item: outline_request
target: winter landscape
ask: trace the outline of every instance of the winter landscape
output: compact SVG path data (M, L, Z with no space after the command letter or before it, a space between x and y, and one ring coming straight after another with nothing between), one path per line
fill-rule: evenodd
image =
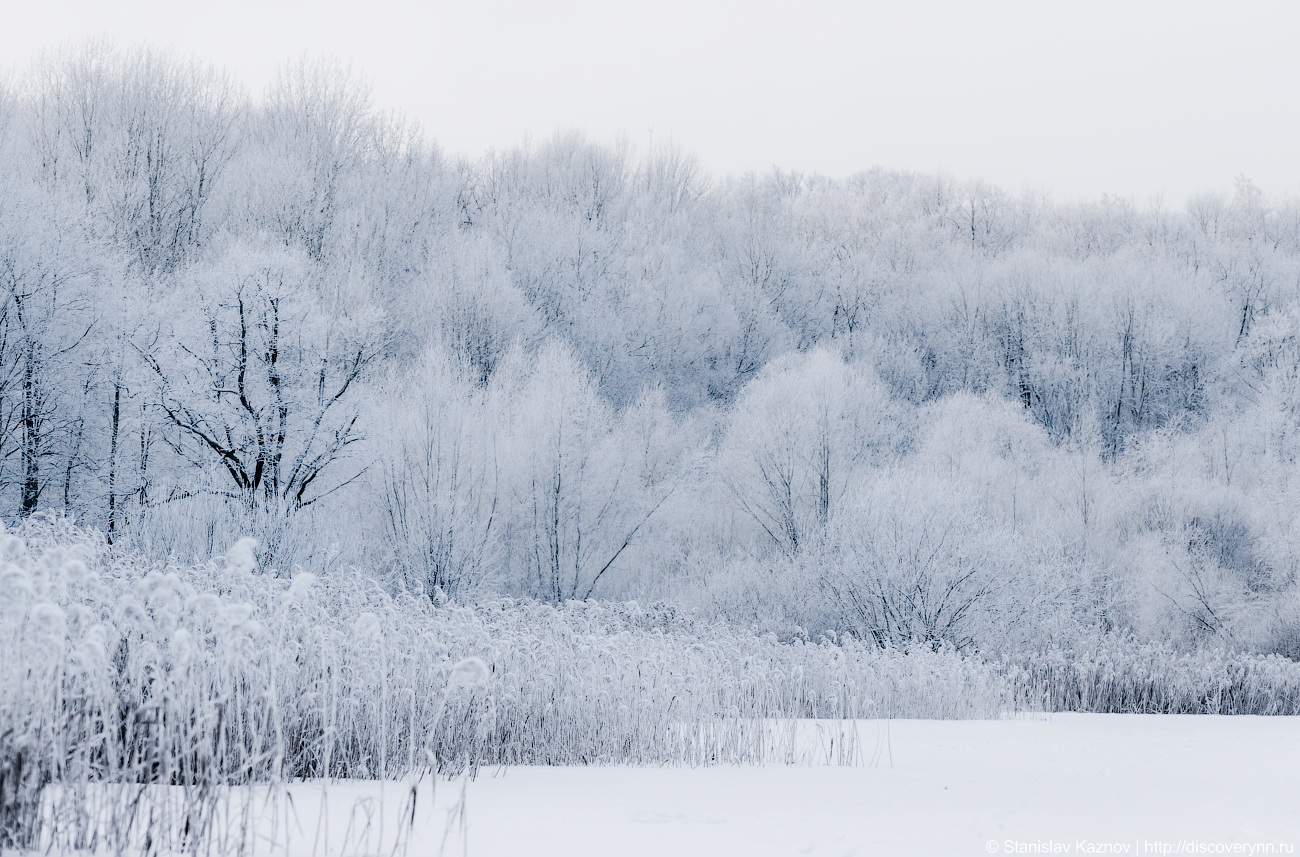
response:
M717 171L668 136L595 138L571 129L467 154L448 150L421 122L379 104L368 78L348 62L309 54L281 61L265 88L249 88L238 70L170 48L94 38L48 47L0 78L0 847L2 854L445 855L1291 854L1300 834L1300 190L1222 175L1181 196L1059 195L933 171L871 166L833 178L813 170Z

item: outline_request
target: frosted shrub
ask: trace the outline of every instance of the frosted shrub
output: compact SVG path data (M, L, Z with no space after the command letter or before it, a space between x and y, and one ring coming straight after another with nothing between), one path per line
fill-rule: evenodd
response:
M896 476L880 479L854 499L849 511L837 524L838 551L824 563L821 580L852 629L882 645L974 647L979 638L993 636L987 630L1000 624L999 617L1008 613L1017 581L1016 540L1012 532L979 519L970 510L972 498L943 483Z

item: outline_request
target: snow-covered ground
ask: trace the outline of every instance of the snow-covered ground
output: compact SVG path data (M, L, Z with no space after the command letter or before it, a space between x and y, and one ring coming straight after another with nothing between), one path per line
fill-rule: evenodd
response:
M474 782L439 782L434 805L420 798L407 854L467 854L479 857L618 855L754 855L972 855L994 853L1270 853L1252 846L1270 845L1275 853L1292 853L1300 843L1300 718L1070 714L997 721L899 721L859 725L868 765L675 768L518 768L482 772ZM377 836L376 786L356 783L329 786L329 851L356 851L367 816ZM325 831L314 827L319 785L293 786L301 831L295 850L322 850ZM384 786L388 839L406 795L400 786Z

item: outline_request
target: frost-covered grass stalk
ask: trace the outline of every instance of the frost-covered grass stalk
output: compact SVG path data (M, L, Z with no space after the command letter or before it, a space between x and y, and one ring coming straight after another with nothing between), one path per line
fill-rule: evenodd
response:
M405 780L430 772L451 776L490 765L754 763L808 759L795 745L800 730L779 725L795 718L834 723L877 717L973 718L1030 709L1295 711L1300 692L1300 665L1271 660L1200 656L1172 662L1156 649L1119 649L1093 657L982 661L945 652L884 650L849 640L793 643L630 604L575 602L559 607L504 601L472 607L436 607L420 595L392 595L361 573L299 574L290 581L258 573L249 542L239 541L221 561L188 567L162 566L109 548L100 536L60 519L34 517L0 541L0 847L246 853L254 845L248 815L274 803L274 787L303 779ZM852 729L844 729L827 761L861 761Z
M1300 663L1276 655L1260 656L1215 649L1181 652L1166 643L1139 642L1130 638L1103 639L1090 648L1027 653L1006 658L1000 667L1012 681L1023 705L1036 710L1135 713L1299 715L1300 711Z
M190 567L163 566L109 549L100 536L60 519L36 518L3 536L0 610L0 768L5 846L169 850L209 848L219 812L251 812L252 800L230 801L232 787L318 778L399 779L430 771L446 775L498 764L694 764L761 761L791 756L781 733L763 726L771 718L810 717L838 720L877 715L967 717L994 715L1009 706L1010 690L990 669L968 660L930 653L907 656L856 645L785 643L718 625L699 626L633 605L574 603L560 608L504 601L474 608L437 608L421 595L392 596L365 575L336 573L323 582L304 572L289 581L258 574L248 542L238 542L221 561ZM166 801L149 798L157 785L171 786Z

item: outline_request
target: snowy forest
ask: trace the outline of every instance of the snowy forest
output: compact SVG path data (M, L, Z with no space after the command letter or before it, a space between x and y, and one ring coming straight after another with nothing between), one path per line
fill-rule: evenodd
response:
M0 89L0 506L7 521L59 517L112 546L165 562L206 563L242 536L255 538L257 573L274 578L360 569L388 593L418 593L437 606L495 599L629 601L772 633L782 640L850 637L879 646L949 648L971 652L1074 644L1113 635L1300 658L1300 495L1300 198L1271 196L1244 177L1178 205L1110 197L1069 202L958 178L871 169L842 180L780 171L717 178L675 143L594 142L573 131L472 158L448 157L419 126L374 108L364 79L339 63L306 59L287 64L264 95L250 96L230 72L156 51L90 43L54 51Z
M1178 203L1110 197L1068 200L959 177L870 168L844 179L782 171L720 177L675 142L596 141L572 131L498 151L451 156L418 124L376 107L365 77L337 60L286 62L265 92L249 92L232 71L157 50L93 41L58 48L0 82L0 850L54 854L431 854L466 836L468 781L484 767L535 766L488 795L541 776L536 807L579 781L543 777L582 767L660 767L855 765L892 806L937 806L964 843L976 831L945 807L1017 804L1006 781L1041 797L1068 765L1042 739L1067 734L1075 768L1101 771L1090 794L1221 821L1220 786L1265 811L1288 796L1295 736L1258 718L1154 719L1155 714L1300 714L1300 201L1239 176ZM889 721L935 721L899 734L899 776L930 746L929 797L880 771L895 764ZM732 794L751 802L755 769L741 768ZM934 825L891 815L909 842ZM1017 835L999 814L983 819L989 835ZM433 839L411 844L438 800ZM1205 722L1217 730L1201 745L1184 743ZM518 810L479 830L508 833ZM954 732L942 720L999 721ZM761 810L773 825L804 810ZM1069 791L1058 806L1090 813ZM457 800L436 779L461 778Z

